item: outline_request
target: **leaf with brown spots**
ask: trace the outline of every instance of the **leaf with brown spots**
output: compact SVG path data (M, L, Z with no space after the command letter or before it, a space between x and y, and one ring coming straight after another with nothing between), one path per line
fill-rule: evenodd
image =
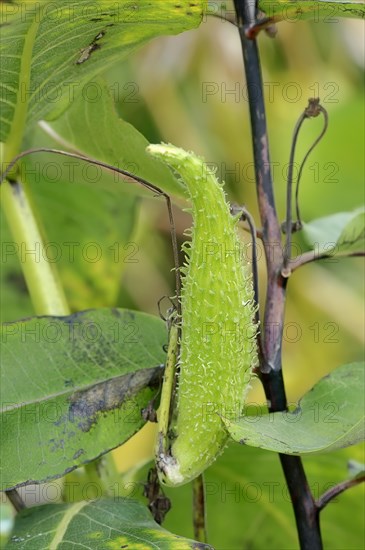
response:
M160 386L165 355L163 348L167 338L166 326L160 319L143 313L120 309L100 309L80 312L66 317L35 317L22 321L3 324L1 328L2 345L1 362L1 411L2 434L1 457L3 489L17 486L30 481L39 482L60 476L120 445L141 428L145 421L140 413L156 394Z

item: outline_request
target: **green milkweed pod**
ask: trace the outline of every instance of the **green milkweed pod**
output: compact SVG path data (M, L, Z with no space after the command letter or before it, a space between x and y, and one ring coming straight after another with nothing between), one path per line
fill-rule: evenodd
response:
M182 268L181 317L180 324L181 331L180 352L177 368L178 380L173 410L170 413L170 425L166 428L166 415L170 408L170 403L166 401L166 395L171 397L172 383L171 373L165 375L159 417L159 438L156 448L156 461L160 479L165 485L176 486L192 480L205 470L223 450L228 440L228 435L219 416L231 418L241 416L253 368L256 362L256 348L255 339L257 328L254 322L254 305L252 279L247 266L242 262L242 248L236 232L237 217L232 217L222 186L202 159L170 144L149 145L147 151L166 163L181 175L191 199L193 221L192 242L184 246L187 261ZM170 343L177 341L176 328L170 330ZM169 350L168 357L175 357L173 350Z

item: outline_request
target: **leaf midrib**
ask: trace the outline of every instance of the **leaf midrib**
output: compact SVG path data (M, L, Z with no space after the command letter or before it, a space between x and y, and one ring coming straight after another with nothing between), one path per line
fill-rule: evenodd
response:
M36 403L40 404L44 402L48 402L49 400L53 400L59 397L66 397L71 396L77 393L81 393L86 392L90 389L119 379L139 372L137 371L126 372L126 373L113 376L107 379L102 379L98 381L92 382L86 385L63 390L59 392L52 393L47 395L43 398L34 399L27 402L23 400L19 403L13 404L15 405L8 408L4 406L1 414L7 413L15 410L20 410L28 405L32 405ZM158 368L158 366L142 369L148 371L150 371Z
M91 503L86 501L76 503L69 508L64 515L55 532L55 534L49 545L49 550L57 550L58 546L63 540L65 534L69 525L73 518L75 516L86 506Z

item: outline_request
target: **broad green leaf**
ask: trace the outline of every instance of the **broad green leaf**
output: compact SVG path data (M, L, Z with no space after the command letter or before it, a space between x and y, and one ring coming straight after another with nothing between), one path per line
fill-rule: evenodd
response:
M141 133L130 124L119 118L115 108L112 94L115 90L110 90L101 78L92 81L100 92L96 100L91 102L80 96L67 111L56 121L49 125L52 131L61 138L62 144L67 143L69 149L78 151L85 155L108 163L119 168L123 168L163 189L167 193L182 197L186 194L185 187L172 173L170 169L163 163L147 153L146 148L149 143ZM139 194L153 196L152 192L145 189L140 185L127 182L123 182L123 176L113 175L111 179L113 187L121 187L128 191L133 190ZM54 158L59 164L67 166L72 162L76 168L81 162L76 160L63 157ZM84 170L80 175L88 183L86 178L85 163L81 164Z
M364 19L365 15L365 5L363 1L323 0L296 0L292 1L284 0L260 0L258 5L260 10L264 13L266 17L270 17L275 21L287 21L292 22L304 19L308 19L314 22L322 21L334 23L337 22L339 17L354 18Z
M331 256L341 255L345 255L349 253L360 253L365 252L365 212L362 210L357 210L353 212L344 212L338 213L322 218L317 219L309 223L303 225L303 236L307 242L315 251L317 255L327 254Z
M288 491L277 455L258 448L242 446L232 443L217 460L204 474L207 503L207 523L209 543L216 549L239 550L245 549L258 550L269 548L284 550L293 550L299 548L294 516ZM321 525L324 547L333 550L359 550L363 543L363 520L365 513L364 485L360 485L340 495L325 510L321 515ZM349 458L363 459L363 447L359 446L348 449L342 449L329 454L302 457L309 485L315 500L330 488L348 478L347 465ZM164 522L165 528L182 536L193 537L191 517L192 513L191 492L191 485L185 485L174 489L166 488L165 493L171 500L172 507ZM135 484L146 482L148 465L135 476Z
M322 379L307 393L303 396L295 410L241 418L236 421L222 418L232 438L239 443L286 454L322 453L353 445L364 440L365 401L364 380L364 371L365 363L352 363L338 368Z
M6 548L16 548L22 550L37 548L44 550L65 550L78 547L90 549L108 549L115 550L123 548L138 550L160 549L165 550L211 549L210 546L192 541L170 533L156 523L145 506L135 501L127 499L106 499L88 502L84 501L73 504L47 505L28 509L17 516L13 534Z
M33 481L38 482L57 477L103 454L124 442L144 424L141 411L153 397L161 377L161 364L164 360L163 346L166 342L165 326L160 319L142 313L119 309L101 309L82 312L66 317L37 317L14 323L7 323L2 326L1 381L1 422L2 430L1 459L1 473L3 489Z
M25 126L41 119L58 117L80 93L85 97L95 92L95 84L87 84L92 78L127 56L136 49L157 36L176 34L198 26L201 20L205 3L201 0L196 2L168 0L141 0L134 2L123 0L112 2L108 0L96 0L92 4L87 0L60 0L56 3L45 0L39 2L31 1L20 3L0 3L2 28L1 49L2 66L1 75L1 108L2 112L0 141L9 143L8 162L19 149Z

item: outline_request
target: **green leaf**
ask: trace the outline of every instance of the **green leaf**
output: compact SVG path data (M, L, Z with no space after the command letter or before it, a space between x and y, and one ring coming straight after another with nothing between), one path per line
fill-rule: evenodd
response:
M333 23L337 22L339 17L364 19L365 15L365 6L362 1L324 0L296 0L292 1L274 0L259 0L259 8L266 16L271 18L275 21L288 21L292 22L304 19L308 19L314 22L321 20Z
M172 173L166 165L146 152L146 148L149 144L145 137L130 124L118 117L112 95L116 90L110 90L102 79L98 78L92 82L100 92L95 101L88 101L82 97L78 98L67 112L55 122L47 126L61 138L61 144L68 144L68 149L75 150L85 155L127 170L138 176L143 178L159 187L169 194L181 197L186 196L185 186ZM152 197L154 194L137 184L123 182L123 177L114 174L112 180L113 187L121 187L127 191L133 190L138 193ZM76 167L82 162L73 159L52 157L59 163L69 165L71 160ZM85 161L81 164L85 169ZM88 174L84 171L84 175Z
M365 253L365 213L362 209L354 212L344 212L338 213L322 218L317 219L307 224L303 224L303 235L308 244L315 250L316 254L320 255L327 254L331 256L340 255L346 255L350 253Z
M13 535L6 548L10 549L14 547L20 550L34 548L66 550L72 548L81 547L91 549L115 549L128 548L136 550L160 549L165 550L211 549L210 546L179 537L167 531L156 523L152 518L146 507L136 501L125 499L106 499L90 502L85 501L72 504L66 504L41 506L25 510L17 516Z
M123 443L144 425L140 412L154 396L161 377L161 364L164 360L163 346L166 342L166 329L160 319L141 313L119 309L101 309L82 312L66 317L37 317L15 323L7 323L2 326L1 381L1 416L2 434L1 457L3 490L32 481L38 482L60 476L82 464L90 461Z
M364 413L365 409L364 372L365 363L352 363L338 368L322 379L307 393L303 396L295 410L288 412L281 412L253 417L243 417L235 421L222 418L232 438L240 443L286 454L322 453L353 445L364 439Z
M168 0L141 0L137 3L124 0L113 2L106 0L96 0L91 6L88 0L50 2L45 0L41 2L30 1L25 3L1 3L2 42L1 47L2 68L0 81L2 82L1 101L2 120L0 141L10 143L10 149L5 160L10 160L19 150L25 126L38 120L56 118L70 105L76 96L90 93L94 86L88 87L87 83L99 73L110 67L150 40L161 35L173 35L198 26L201 20L205 3L201 0L196 2Z
M360 212L350 220L343 229L336 243L336 252L340 254L355 253L365 253L365 212Z

